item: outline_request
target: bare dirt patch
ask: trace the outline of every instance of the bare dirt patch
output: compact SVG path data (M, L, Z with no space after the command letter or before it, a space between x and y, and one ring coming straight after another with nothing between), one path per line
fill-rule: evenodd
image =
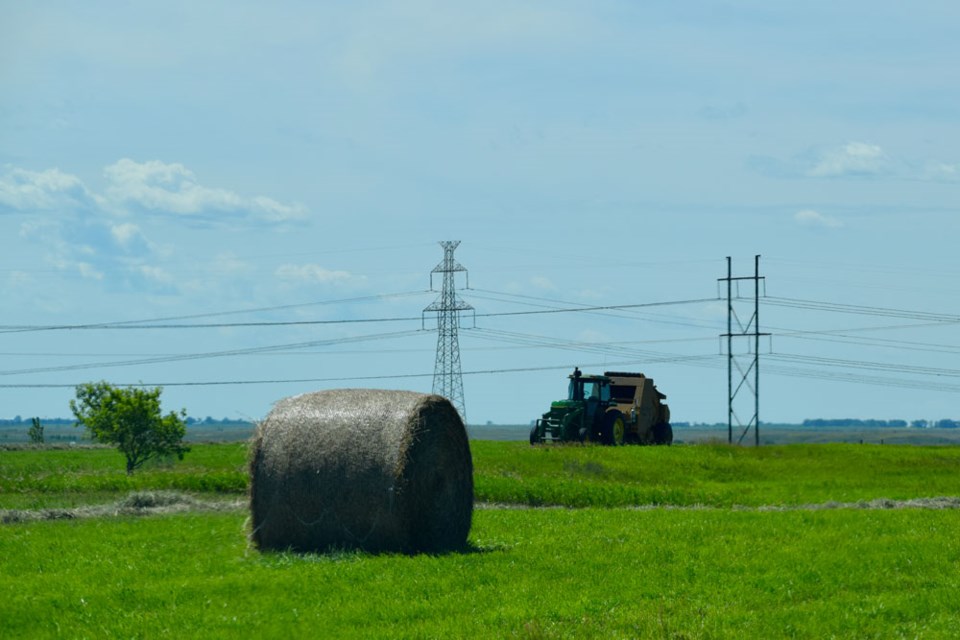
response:
M248 504L246 499L226 501L212 501L200 500L188 494L170 491L144 491L129 494L121 500L111 504L87 506L67 509L50 509L22 510L18 509L0 510L0 523L4 524L39 521L121 516L164 515L189 512L211 512L236 511L247 508Z
M904 500L896 500L881 498L868 501L846 502L831 501L823 503L795 505L767 505L755 506L735 505L729 508L707 505L641 505L622 507L609 507L613 509L620 508L634 510L719 510L746 511L811 511L837 509L881 510L898 509L960 509L960 497L942 496L941 497L919 498ZM531 505L504 503L477 503L474 508L482 510L511 509L574 509L576 508L557 505Z
M881 510L894 509L953 509L960 508L960 497L933 497L929 498L919 498L904 500L894 500L883 498L868 501L848 502L837 502L831 501L826 503L789 506L733 507L739 510L774 511L849 509Z
M247 498L224 501L200 500L188 494L170 491L145 491L132 493L115 503L66 509L0 510L0 524L10 524L48 520L63 520L110 517L164 515L194 512L233 512L247 510L249 506ZM640 505L629 507L615 507L633 510L680 510L684 511L707 510L755 511L761 512L810 511L845 509L862 510L922 509L936 510L960 509L960 497L943 496L902 500L881 498L868 501L844 502L833 501L816 504L790 505L775 505L719 507L706 505L681 506L675 505ZM556 505L536 506L512 503L497 503L479 502L474 505L476 510L550 510L575 508Z

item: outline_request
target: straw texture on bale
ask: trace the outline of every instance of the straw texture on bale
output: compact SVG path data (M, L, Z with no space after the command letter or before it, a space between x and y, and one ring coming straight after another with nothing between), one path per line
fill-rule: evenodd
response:
M406 391L343 389L310 393L281 400L257 427L250 457L252 543L262 550L326 551L332 549L436 553L464 548L473 514L472 462L466 432L460 416L448 400L440 396Z

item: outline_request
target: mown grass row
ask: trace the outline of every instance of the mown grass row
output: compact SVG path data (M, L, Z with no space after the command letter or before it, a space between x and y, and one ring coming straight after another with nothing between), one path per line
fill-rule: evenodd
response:
M260 554L247 548L242 514L189 515L38 523L0 527L0 637L194 637L587 638L960 637L960 610L954 605L960 584L960 511L851 511L758 513L723 510L583 510L488 510L476 512L470 551L439 556Z
M791 445L754 448L717 445L661 447L531 446L522 443L475 441L471 445L474 463L475 494L478 501L582 507L612 507L638 505L717 506L799 505L832 501L846 502L960 495L960 448L862 445ZM124 472L121 455L110 449L0 451L0 508L35 508L64 507L115 500L118 494L144 490L175 490L206 494L243 494L247 491L246 444L195 445L183 461L151 465L129 477Z
M479 499L539 505L598 506L621 506L653 504L730 506L799 505L832 501L851 502L881 498L899 499L960 495L960 448L862 445L789 445L754 448L710 445L663 447L530 447L521 443L479 443L473 443L476 491Z

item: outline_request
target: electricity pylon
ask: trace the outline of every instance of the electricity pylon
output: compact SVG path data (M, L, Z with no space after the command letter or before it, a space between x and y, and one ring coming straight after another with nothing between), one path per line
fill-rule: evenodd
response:
M727 338L728 400L728 443L734 443L734 426L740 433L737 443L741 443L748 432L753 429L755 447L760 445L759 431L760 371L760 337L771 335L759 331L759 300L761 296L761 283L765 284L765 278L759 275L759 266L760 256L756 254L754 276L732 277L731 257L727 257L727 277L717 281L726 283L728 315L726 333L720 336ZM734 307L734 286L736 286L736 299L741 299L739 285L741 281L753 281L753 296L747 298L753 300L753 312L745 325L740 319ZM736 411L737 399L744 387L750 392L749 396L752 401L752 413L745 424ZM734 344L734 338L747 338L746 353L738 352ZM741 410L746 405L740 402ZM737 326L734 331L734 320Z
M437 312L438 336L433 384L433 393L446 397L458 411L465 425L467 421L458 340L459 312L475 309L456 294L455 274L460 271L466 274L467 270L454 259L454 251L461 242L459 241L439 241L444 250L444 258L431 272L431 291L433 287L433 274L443 273L443 280L441 294L435 301L425 308L423 312ZM469 283L467 274L467 288Z

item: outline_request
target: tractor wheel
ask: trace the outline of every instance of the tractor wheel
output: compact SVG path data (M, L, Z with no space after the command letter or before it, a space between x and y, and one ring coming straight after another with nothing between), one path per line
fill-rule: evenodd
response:
M655 445L671 445L673 440L673 434L671 424L664 422L662 422L655 425L653 429L653 439Z
M601 430L603 444L615 446L623 446L625 437L625 425L622 412L614 410L605 414L603 424Z
M589 431L586 427L580 427L578 434L578 438L579 442L584 443L589 443L591 440L590 436Z
M531 445L536 445L541 443L541 440L539 432L539 428L535 425L531 427L529 436L529 440Z

